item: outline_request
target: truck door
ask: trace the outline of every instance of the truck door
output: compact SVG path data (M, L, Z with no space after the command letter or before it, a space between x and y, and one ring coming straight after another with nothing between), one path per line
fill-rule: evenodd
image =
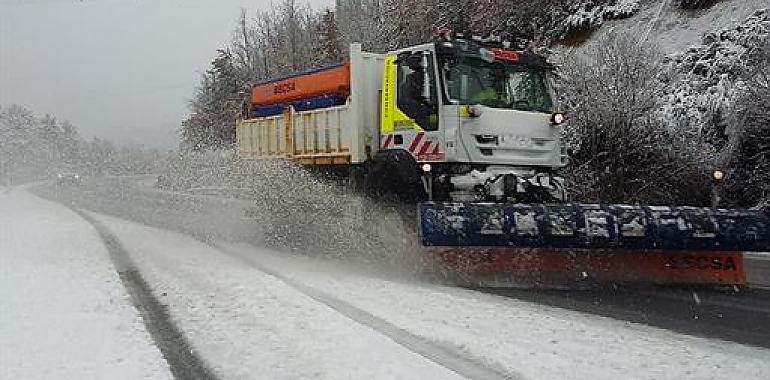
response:
M385 59L382 92L382 112L380 132L382 149L403 149L408 151L419 161L438 161L443 157L442 139L439 133L439 95L434 54L431 50L417 50L388 55Z

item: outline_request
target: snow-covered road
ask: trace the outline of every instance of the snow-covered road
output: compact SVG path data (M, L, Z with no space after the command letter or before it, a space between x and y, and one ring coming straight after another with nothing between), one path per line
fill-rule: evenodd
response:
M514 379L766 379L770 369L770 350L718 340L694 337L648 326L461 289L425 283L327 259L285 255L248 245L219 242L206 244L182 234L98 214L87 213L118 240L162 304L168 305L171 317L209 367L222 379L268 378L273 379L417 379L492 378L506 375ZM56 325L55 315L107 297L116 305L92 314L80 324L64 325L72 330L84 329L114 345L127 345L132 369L151 376L169 376L164 363L132 309L96 232L84 221L60 206L17 192L0 196L0 215L3 311L13 305L14 312L0 317L2 368L13 366L19 379L36 367L48 368L51 378L72 378L86 372L88 361L71 352L64 374L47 365L21 366L23 347L39 361L59 353L54 350L39 350L18 331L36 321L37 336L44 341L51 333L46 324ZM94 281L75 286L73 281L59 281L51 296L44 284L51 284L58 276L86 278ZM110 370L110 350L103 350L93 357L105 359L97 370ZM18 294L20 286L37 289L32 298ZM64 291L71 297L50 297ZM50 339L52 345L63 344L62 340ZM98 375L74 378L104 378Z
M462 378L452 372L408 350L375 331L356 323L296 290L279 280L215 249L187 236L95 214L96 219L114 232L160 298L170 306L172 315L211 367L224 378L317 379L445 379Z
M247 246L230 246L228 251L286 274L292 279L339 298L425 339L440 343L488 363L495 363L530 379L616 379L620 378L659 379L723 379L733 375L743 379L764 379L770 372L770 351L722 341L693 337L648 326L506 298L492 296L458 288L389 280L340 271L328 265L319 270L319 264L309 265L302 260L293 260Z
M163 358L145 328L139 314L132 304L98 236L88 223L68 209L17 190L0 189L0 379L170 379L171 375Z

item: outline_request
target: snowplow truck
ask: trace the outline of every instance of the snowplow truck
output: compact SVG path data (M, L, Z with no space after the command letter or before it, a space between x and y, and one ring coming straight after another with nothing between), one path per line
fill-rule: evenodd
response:
M563 180L557 172L567 164L567 155L560 137L564 115L559 112L553 81L553 68L544 57L528 49L515 49L503 42L491 43L473 39L447 38L382 54L363 52L360 44L351 44L349 58L342 64L261 82L252 87L250 115L236 123L236 146L242 160L287 160L347 178L372 198L416 204L420 243L443 272L475 284L542 284L569 281L745 285L743 252L770 250L770 217L761 211L698 208L568 204Z

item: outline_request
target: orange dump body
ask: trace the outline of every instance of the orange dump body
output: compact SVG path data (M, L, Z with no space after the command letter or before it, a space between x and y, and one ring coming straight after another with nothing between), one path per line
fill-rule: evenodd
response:
M252 88L251 99L252 106L263 106L290 102L298 100L327 95L336 95L344 99L350 94L350 64L347 62L341 65L312 71L274 80L256 85Z

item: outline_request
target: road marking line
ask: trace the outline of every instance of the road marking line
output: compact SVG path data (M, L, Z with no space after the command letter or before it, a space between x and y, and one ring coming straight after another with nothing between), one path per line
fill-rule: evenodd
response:
M147 283L116 236L103 224L84 211L80 210L73 210L89 223L95 229L106 248L124 287L131 298L132 302L141 315L144 324L148 332L166 360L175 379L182 380L217 380L215 374L207 367L202 359L195 352L193 348L179 328L172 321L166 307L153 294L151 288Z
M254 257L244 255L226 247L213 243L213 248L250 266L277 279L314 300L327 306L354 321L386 336L396 343L417 354L468 379L489 380L495 379L508 380L522 380L524 376L502 369L494 368L480 363L476 360L471 359L451 348L439 345L426 339L413 334L347 302L294 280L262 264Z
M770 261L770 253L766 252L747 252L743 254L746 259L754 260L769 261Z

